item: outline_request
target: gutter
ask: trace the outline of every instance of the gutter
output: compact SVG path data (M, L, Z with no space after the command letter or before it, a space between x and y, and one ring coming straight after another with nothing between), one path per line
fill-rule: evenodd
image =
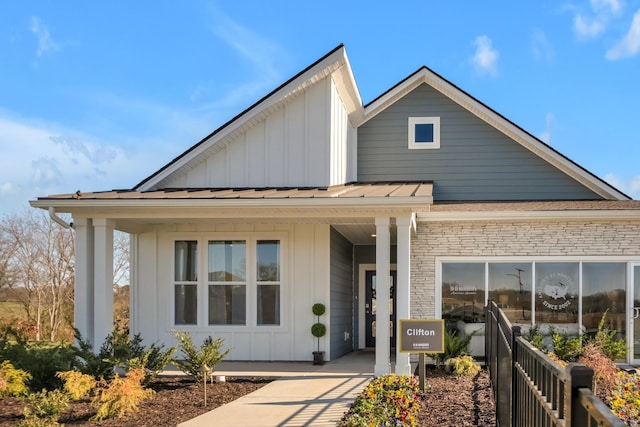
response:
M50 206L48 210L49 216L51 219L66 229L69 229L73 228L73 222L68 223L65 221L59 216L56 213L55 207L51 206Z

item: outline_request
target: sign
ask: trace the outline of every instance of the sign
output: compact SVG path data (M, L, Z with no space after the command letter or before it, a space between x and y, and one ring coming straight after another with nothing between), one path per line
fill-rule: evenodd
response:
M440 319L409 319L399 320L400 352L409 353L444 353L444 320Z

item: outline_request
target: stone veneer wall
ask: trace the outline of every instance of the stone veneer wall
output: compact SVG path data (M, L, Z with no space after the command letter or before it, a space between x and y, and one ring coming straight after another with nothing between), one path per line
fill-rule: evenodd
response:
M561 221L509 222L487 221L443 222L417 222L417 235L413 237L411 247L411 318L432 318L435 314L435 258L446 256L475 257L506 257L511 256L552 257L573 256L577 257L600 256L626 256L640 260L640 220L638 221Z

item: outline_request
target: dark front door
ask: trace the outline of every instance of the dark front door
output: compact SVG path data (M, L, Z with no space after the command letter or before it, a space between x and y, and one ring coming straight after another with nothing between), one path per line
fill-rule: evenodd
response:
M366 347L375 347L376 303L376 271L365 271L365 323ZM389 303L390 321L390 344L391 348L395 348L396 344L395 330L396 320L396 299L395 297L396 271L392 270L390 273L391 277L390 284L390 299Z

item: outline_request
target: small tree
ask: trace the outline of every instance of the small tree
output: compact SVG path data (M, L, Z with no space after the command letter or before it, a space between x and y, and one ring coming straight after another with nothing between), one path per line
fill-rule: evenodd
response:
M220 338L214 340L211 336L207 337L199 349L195 346L190 334L186 332L173 331L178 341L178 347L184 357L183 359L173 359L174 364L196 382L201 382L206 374L205 366L213 372L215 367L226 357L230 350L229 348L223 352L221 350L224 340Z

